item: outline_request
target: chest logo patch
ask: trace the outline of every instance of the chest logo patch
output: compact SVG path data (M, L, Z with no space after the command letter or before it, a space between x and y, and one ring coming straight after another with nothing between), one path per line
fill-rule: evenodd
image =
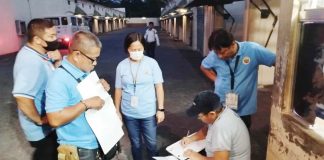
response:
M246 65L250 63L251 60L250 57L244 57L242 61L244 65L245 64Z
M150 75L150 73L147 69L146 71L144 71L145 76L146 75Z

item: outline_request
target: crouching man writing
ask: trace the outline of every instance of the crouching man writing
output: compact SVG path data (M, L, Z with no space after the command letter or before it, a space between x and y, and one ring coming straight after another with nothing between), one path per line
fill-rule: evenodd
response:
M220 103L220 97L211 91L203 91L198 94L195 98L192 106L186 111L189 116L197 116L199 120L208 125L204 127L192 136L188 137L184 137L181 141L182 146L186 147L185 146L195 141L199 140L206 139L206 146L205 150L207 155L205 156L198 153L190 149L186 150L184 154L187 157L191 160L235 160L250 160L251 149L250 144L249 134L247 129L244 123L236 113L229 108L223 107Z

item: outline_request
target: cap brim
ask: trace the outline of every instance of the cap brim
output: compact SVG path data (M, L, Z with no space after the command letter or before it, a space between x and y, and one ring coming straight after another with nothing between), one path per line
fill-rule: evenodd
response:
M197 117L199 113L198 108L197 106L193 105L188 109L186 110L186 114L190 117Z

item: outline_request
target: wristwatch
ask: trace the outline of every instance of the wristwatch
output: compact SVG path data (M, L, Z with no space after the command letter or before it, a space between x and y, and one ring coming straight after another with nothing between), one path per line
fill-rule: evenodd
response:
M166 110L164 109L158 109L158 111L164 112Z

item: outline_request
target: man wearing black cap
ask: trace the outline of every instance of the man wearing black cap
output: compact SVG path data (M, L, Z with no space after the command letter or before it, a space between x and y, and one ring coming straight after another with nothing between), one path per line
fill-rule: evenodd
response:
M219 96L211 91L203 91L198 94L195 98L192 106L186 111L189 116L196 116L203 122L207 124L206 126L201 129L195 134L189 137L184 137L181 142L184 147L192 142L204 139L206 139L206 146L205 150L208 157L206 157L190 149L186 150L184 154L187 157L191 160L215 159L230 160L250 160L251 151L249 135L247 128L244 123L236 113L229 108L225 108L221 105Z

